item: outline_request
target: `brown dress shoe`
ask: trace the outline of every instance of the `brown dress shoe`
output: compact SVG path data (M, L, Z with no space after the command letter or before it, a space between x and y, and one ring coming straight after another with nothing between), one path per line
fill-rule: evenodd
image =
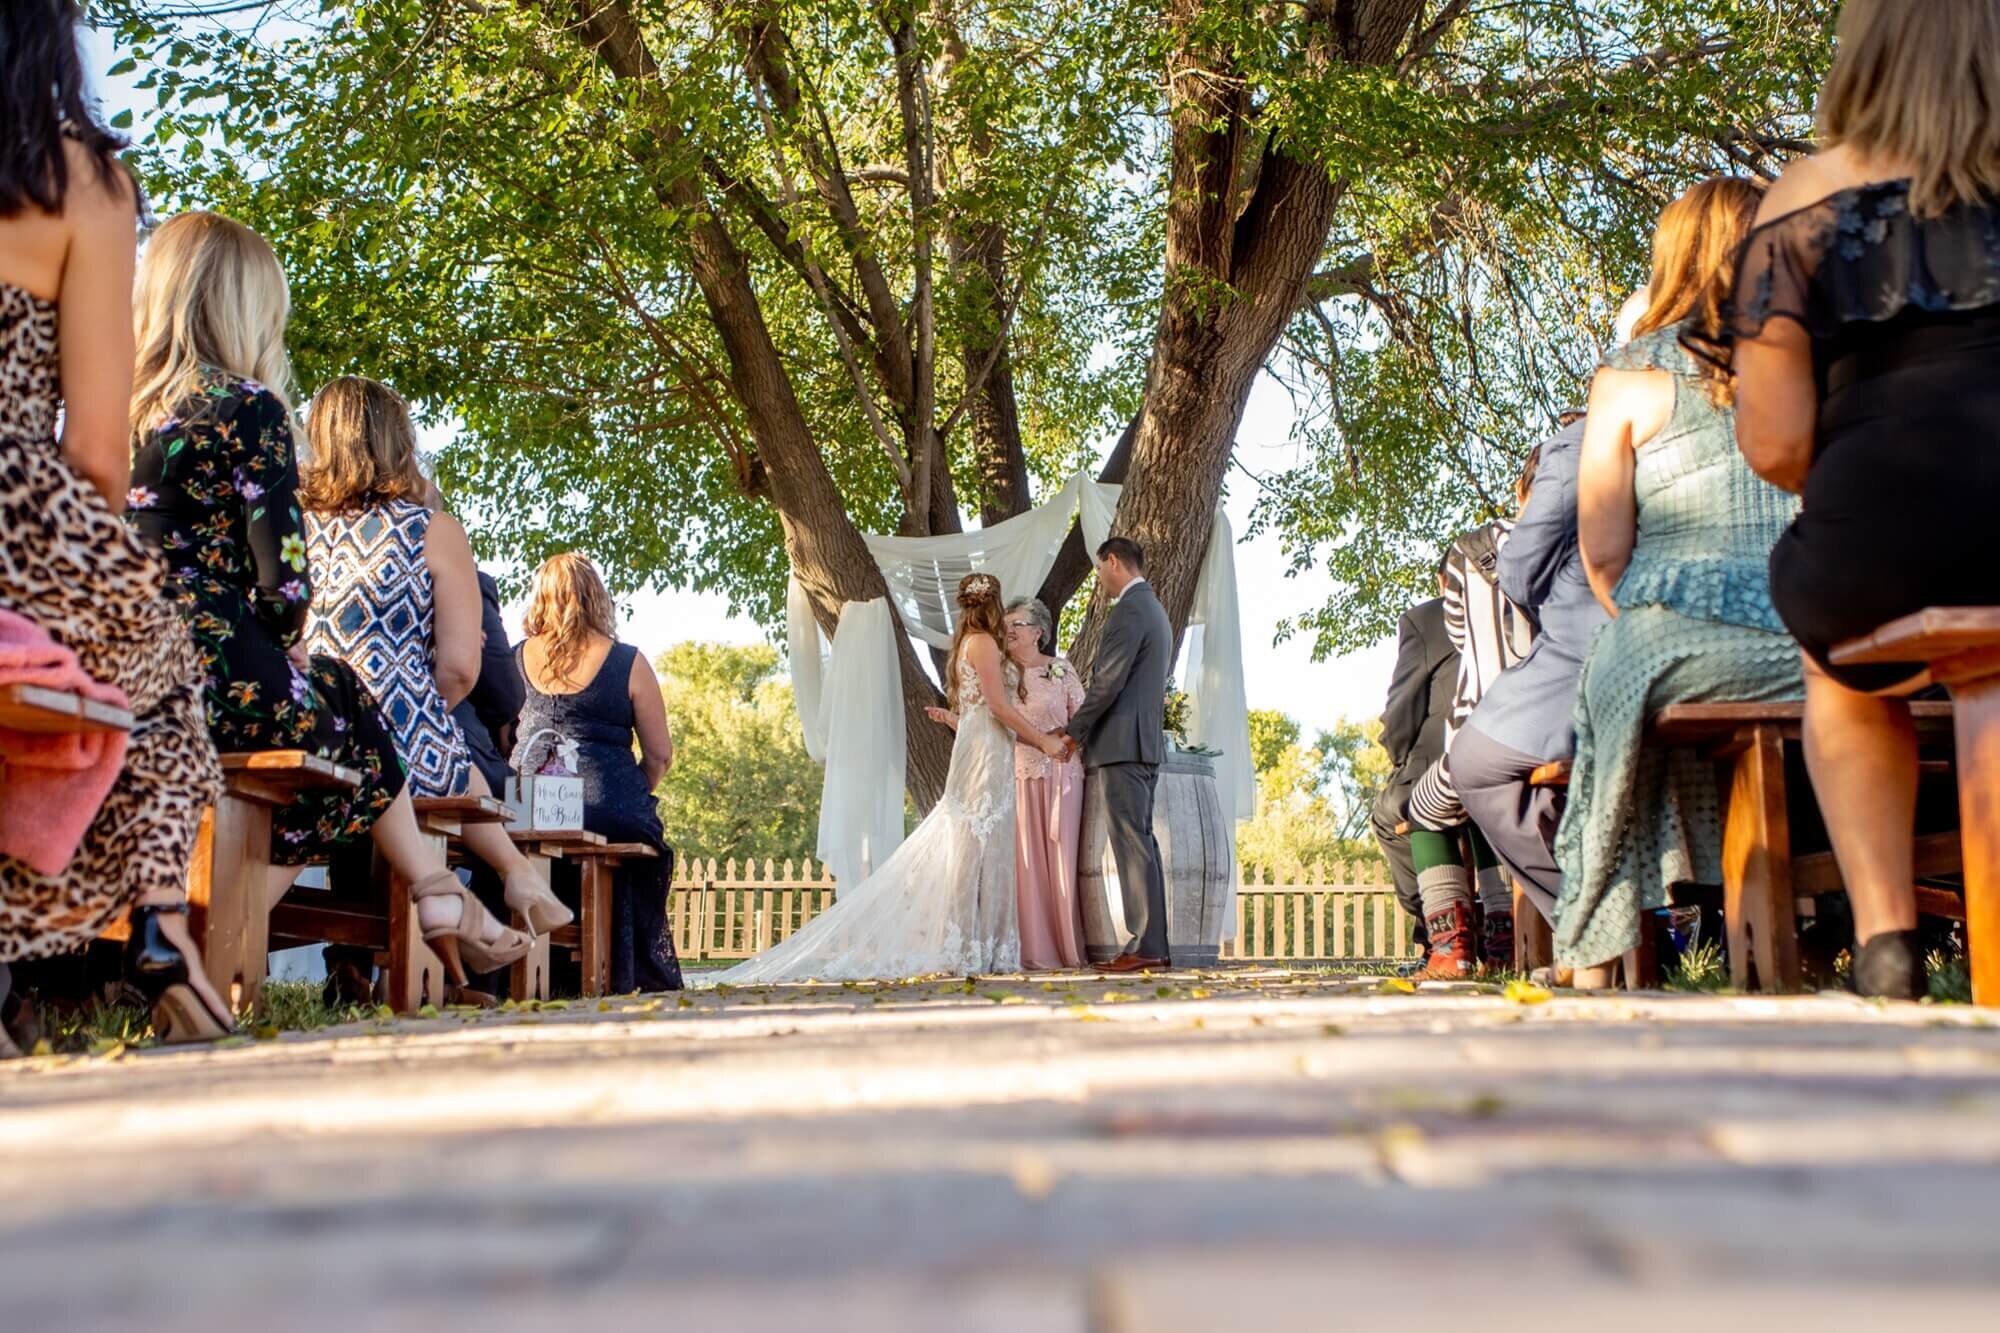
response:
M1126 974L1149 970L1166 970L1169 966L1169 959L1148 957L1132 953L1128 953L1100 966L1097 970L1104 973Z

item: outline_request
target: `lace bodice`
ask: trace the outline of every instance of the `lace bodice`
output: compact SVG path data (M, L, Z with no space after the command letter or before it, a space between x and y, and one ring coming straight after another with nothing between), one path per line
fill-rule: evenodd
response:
M1078 672L1064 659L1057 657L1044 666L1030 669L1025 674L1027 697L1020 709L1037 729L1045 732L1064 728L1085 696ZM1016 739L1014 747L1016 780L1047 778L1057 771L1058 764L1036 748ZM1082 759L1074 758L1067 762L1078 776L1082 770Z
M1612 369L1665 371L1675 377L1675 406L1666 426L1635 450L1634 496L1637 513L1636 543L1629 564L1613 595L1620 608L1662 604L1694 618L1778 632L1783 628L1770 601L1768 567L1769 551L1797 513L1798 501L1753 474L1735 444L1733 409L1715 406L1703 391L1694 359L1679 339L1684 327L1677 324L1640 337L1605 359Z

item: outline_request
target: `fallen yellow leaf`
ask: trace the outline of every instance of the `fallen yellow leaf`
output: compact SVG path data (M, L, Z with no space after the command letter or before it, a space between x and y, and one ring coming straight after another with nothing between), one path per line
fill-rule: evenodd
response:
M1387 978L1382 981L1379 987L1380 992L1386 994L1416 994L1417 988L1415 984L1405 978Z
M1507 982L1503 990L1504 998L1509 1002L1522 1005L1535 1005L1549 1002L1553 997L1553 993L1548 989L1530 982L1515 979Z

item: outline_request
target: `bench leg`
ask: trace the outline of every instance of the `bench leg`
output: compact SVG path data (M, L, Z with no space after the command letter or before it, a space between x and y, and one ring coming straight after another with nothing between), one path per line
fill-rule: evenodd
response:
M226 793L202 817L188 882L191 933L202 950L205 968L218 993L241 1010L254 1004L264 971L263 946L265 931L251 926L253 912L261 928L264 909L262 898L269 859L272 817L269 806Z
M1974 1004L2000 1007L2000 677L1988 676L1952 684L1958 770L1967 938Z
M1525 975L1540 967L1553 966L1553 942L1551 926L1518 881L1512 883L1513 890L1515 970Z
M1782 733L1776 726L1752 727L1744 747L1735 757L1725 817L1723 845L1724 909L1728 931L1732 986L1748 990L1753 975L1766 992L1796 992L1802 987L1792 875Z
M603 857L576 857L580 880L579 929L581 940L582 991L587 998L606 995L610 990L611 895L611 871Z
M423 940L417 910L410 897L410 885L388 867L379 855L374 862L375 893L386 894L389 929L389 950L386 968L387 1002L397 1013L414 1013L428 1003L442 1008L450 979L443 963ZM442 859L445 850L443 838L430 838Z
M533 935L532 928L525 915L517 911L512 913L511 923L514 928L532 936L534 943L529 953L511 966L509 980L510 996L517 1001L551 999L549 979L551 952L549 938L545 935ZM529 854L527 859L541 871L544 882L549 880L549 858Z

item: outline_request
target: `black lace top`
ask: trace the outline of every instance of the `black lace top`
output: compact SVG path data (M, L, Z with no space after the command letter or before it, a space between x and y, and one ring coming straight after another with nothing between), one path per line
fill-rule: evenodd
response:
M1822 345L1836 342L1850 325L1882 325L1903 316L1973 312L2000 305L2000 209L1988 204L1961 204L1938 216L1919 220L1908 211L1908 181L1890 181L1855 187L1763 224L1752 232L1741 255L1733 305L1725 314L1722 332L1714 341L1689 339L1690 351L1726 363L1735 341L1757 337L1771 319L1791 319Z

